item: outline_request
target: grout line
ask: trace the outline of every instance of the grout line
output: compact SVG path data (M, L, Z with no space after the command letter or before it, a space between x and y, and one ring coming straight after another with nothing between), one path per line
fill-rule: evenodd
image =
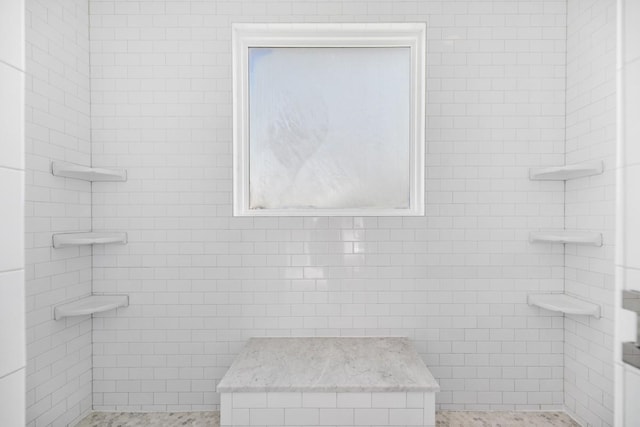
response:
M89 103L88 101L89 145L89 165L93 168L93 136L92 113L92 88L91 39L91 0L87 0L87 14L88 68L88 78L89 82L88 89ZM95 359L94 350L94 317L92 314L90 317L91 328L90 343L90 354L91 366L89 370L91 375L90 386L90 392L91 410L93 410L94 402L94 357ZM94 183L92 180L90 183L89 205L90 225L91 231L94 231L93 198ZM89 269L90 275L89 276L91 296L94 292L94 282L93 278L94 262L94 248L91 244L90 251L91 252Z
M0 169L4 169L16 171L23 172L25 172L25 169L22 169L8 166L2 165L1 167L0 165Z
M0 376L0 380L2 380L14 374L15 373L19 372L20 370L24 370L26 367L26 365L25 365L21 367L5 374L6 375Z
M22 69L1 59L0 58L0 63L20 72L26 74L26 73L25 69Z
M0 271L0 275L2 274L14 272L23 271L26 269L22 268L14 268L16 269L12 269Z
M566 165L567 159L567 102L568 80L568 45L569 9L569 0L565 0L565 41L564 88L564 136L563 147L564 165ZM566 315L563 315L562 338L563 347L562 368L562 397L563 405L566 409L566 401L567 397L566 382L567 379L566 374L567 369L566 354L566 344L567 340L566 327ZM563 245L562 293L566 293L567 245ZM567 223L566 218L567 213L566 208L567 199L566 195L567 189L567 180L562 182L563 190L563 229L566 230Z

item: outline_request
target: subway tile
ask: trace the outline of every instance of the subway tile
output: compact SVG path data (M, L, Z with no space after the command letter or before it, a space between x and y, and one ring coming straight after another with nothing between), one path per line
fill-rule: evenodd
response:
M2 140L0 144L0 167L6 167L16 169L24 169L24 150L25 144L24 140L25 136L24 127L24 113L25 109L24 104L25 99L24 90L24 72L11 67L0 61L0 128L3 129Z
M14 372L7 376L0 378L0 394L4 397L0 406L0 424L8 426L20 426L25 425L25 369L23 368Z
M24 270L15 270L17 271L5 272L0 273L0 288L3 296L0 300L0 341L5 349L0 355L0 377L4 376L10 373L22 368L26 366L25 321L25 291Z
M24 0L15 0L17 1L3 2L0 6L0 28L2 28L2 37L0 37L0 61L18 69L24 71L25 67L25 58L24 60L25 51L24 47L25 35L24 27L25 23L25 4Z
M20 170L10 169L0 167L0 200L2 203L0 209L0 217L3 219L0 222L0 233L3 237L3 243L0 247L0 272L5 271L23 269L25 264L24 253L24 225L25 221L23 203L25 191L24 190L24 172Z

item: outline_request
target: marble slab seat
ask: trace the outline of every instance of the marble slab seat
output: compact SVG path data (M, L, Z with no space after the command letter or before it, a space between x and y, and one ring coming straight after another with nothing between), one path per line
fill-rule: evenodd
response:
M237 357L217 388L221 395L221 427L300 426L435 426L435 393L440 390L438 384L407 338L393 337L267 337L251 339Z

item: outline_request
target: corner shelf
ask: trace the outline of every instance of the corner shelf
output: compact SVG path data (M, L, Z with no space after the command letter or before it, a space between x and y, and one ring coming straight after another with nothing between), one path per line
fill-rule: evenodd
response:
M114 169L94 168L63 162L57 162L53 161L51 165L52 175L83 180L94 182L95 181L127 181L127 172L123 169Z
M84 245L103 244L127 244L127 232L74 232L72 233L64 233L54 234L52 238L54 248Z
M560 243L564 244L568 243L581 245L598 246L602 246L602 234L594 232L578 231L556 230L558 231L538 231L530 232L529 239L530 243Z
M548 294L532 294L528 295L527 301L529 305L540 307L547 310L565 313L567 314L584 315L592 316L597 318L601 318L601 307L599 305L582 300L563 293L550 293Z
M603 173L604 168L603 161L596 162L582 163L556 167L530 169L529 174L530 180L567 180L601 174Z
M129 304L129 299L128 295L91 295L91 296L69 303L57 306L54 309L54 319L59 320L66 317L89 315L96 313L115 309L121 307L127 307Z

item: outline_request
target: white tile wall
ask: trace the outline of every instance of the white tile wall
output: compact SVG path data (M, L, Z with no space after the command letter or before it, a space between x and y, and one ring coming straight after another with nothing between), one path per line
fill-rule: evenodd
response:
M623 203L621 207L623 211L623 235L621 245L622 266L640 270L640 241L630 237L637 235L640 225L638 218L640 211L640 200L637 196L633 183L636 183L640 172L640 123L636 118L640 112L640 63L640 53L636 59L624 64L622 74L624 91L623 106L623 124L621 128L625 142L623 147L622 164L625 185L623 191ZM640 289L640 285L628 283L626 287ZM635 40L629 44L636 44Z
M636 76L640 75L640 63L637 59L624 65L624 69L621 75L624 92L623 106L624 110L629 112L629 115L633 117L634 113L640 111L640 79ZM640 140L640 123L636 120L624 120L622 131L626 141L630 142L624 145L623 166L630 166L640 164L640 144L632 142ZM636 37L631 44L635 45L639 37Z
M364 427L387 426L435 426L435 407L434 392L388 392L384 393L360 392L319 393L313 392L295 392L291 393L271 392L253 392L249 393L222 393L221 398L221 427L278 426L360 426Z
M93 184L93 228L127 230L129 245L93 249L94 291L129 293L131 307L94 318L94 407L106 410L197 410L218 407L215 385L248 337L264 335L409 335L443 388L437 400L441 408L541 409L563 405L563 317L525 305L527 292L563 289L564 255L562 247L527 244L529 229L564 227L564 188L556 183L528 181L528 167L564 164L566 4L564 0L470 1L227 1L91 0L91 88L93 165L128 168L128 182ZM231 22L330 22L427 21L427 215L421 218L231 218L231 110L230 26Z
M25 425L25 371L24 367L6 376L0 377L0 395L4 397L0 403L1 410L0 415L0 425L9 427L10 426L20 427Z
M26 207L27 349L27 410L26 421L28 426L65 426L85 414L91 407L91 321L89 317L71 318L60 321L53 321L53 306L91 293L91 248L51 249L51 233L69 230L89 230L91 209L90 183L51 176L50 165L51 160L63 160L86 165L90 165L90 118L88 4L87 0L27 0L26 119Z
M12 0L10 1L3 1L0 5L0 61L13 67L16 69L24 72L24 1L20 0ZM16 140L11 145L18 145Z
M601 175L566 182L566 228L602 232L604 245L598 248L566 245L565 261L566 267L565 289L568 293L601 304L603 314L601 319L583 316L566 316L565 321L565 404L574 417L588 426L613 426L613 367L614 269L615 234L616 100L615 68L616 54L616 0L569 0L567 14L567 118L566 163L571 164L586 161L603 160L606 167Z
M16 169L24 169L24 72L4 62L0 62L0 129L2 129L2 141L0 144L0 166Z
M25 336L24 331L25 327L24 310L24 269L19 269L0 273L0 290L2 290L2 298L0 298L0 341L2 344L2 349L0 352L0 377L18 370L24 368L26 359L25 354ZM0 183L4 181L0 177Z
M22 153L24 146L24 124L23 120L24 100L24 36L23 1L18 0L0 3L0 204L0 299L0 383L0 426L23 426L24 422L25 343L24 325L25 321L24 282L24 169Z
M622 342L635 341L637 336L636 314L621 308L621 293L624 288L640 291L640 246L637 241L637 231L640 227L640 206L636 184L640 170L640 150L638 150L640 131L638 120L640 113L640 52L638 45L640 30L637 23L640 18L640 3L633 0L620 0L617 2L620 26L618 30L618 50L617 73L619 91L618 96L618 158L616 224L618 243L616 247L616 281L615 356L616 383L615 388L616 403L615 426L620 427L632 426L640 417L636 398L640 392L640 371L622 363L620 347Z
M622 12L622 23L623 33L621 34L624 46L621 53L623 66L629 66L636 62L640 57L640 47L637 42L640 38L640 29L637 25L637 20L640 16L640 3L633 0L623 0L619 2ZM637 113L637 110L625 110L631 114ZM630 147L631 144L625 144L625 149ZM624 120L625 125L630 125L627 120ZM629 87L624 87L626 91Z
M640 7L635 1L623 0L620 4L622 17L621 40L621 58L618 65L621 91L620 100L620 123L619 160L621 188L619 204L621 240L619 247L617 262L620 266L640 271L640 245L637 239L633 239L634 231L640 227L640 207L634 185L640 170L640 124L637 118L640 113L640 52L637 41L639 37L640 26L636 25L636 21L640 16ZM634 283L634 279L624 284L624 288L640 290L640 285Z
M630 366L625 366L624 394L625 398L625 413L620 415L621 420L624 420L622 425L627 426L634 426L640 419L640 406L637 405L637 401L638 391L640 391L640 371Z
M3 241L0 247L0 272L15 270L22 270L24 266L24 173L23 170L0 167L0 205L0 235ZM12 70L18 73L19 71Z

